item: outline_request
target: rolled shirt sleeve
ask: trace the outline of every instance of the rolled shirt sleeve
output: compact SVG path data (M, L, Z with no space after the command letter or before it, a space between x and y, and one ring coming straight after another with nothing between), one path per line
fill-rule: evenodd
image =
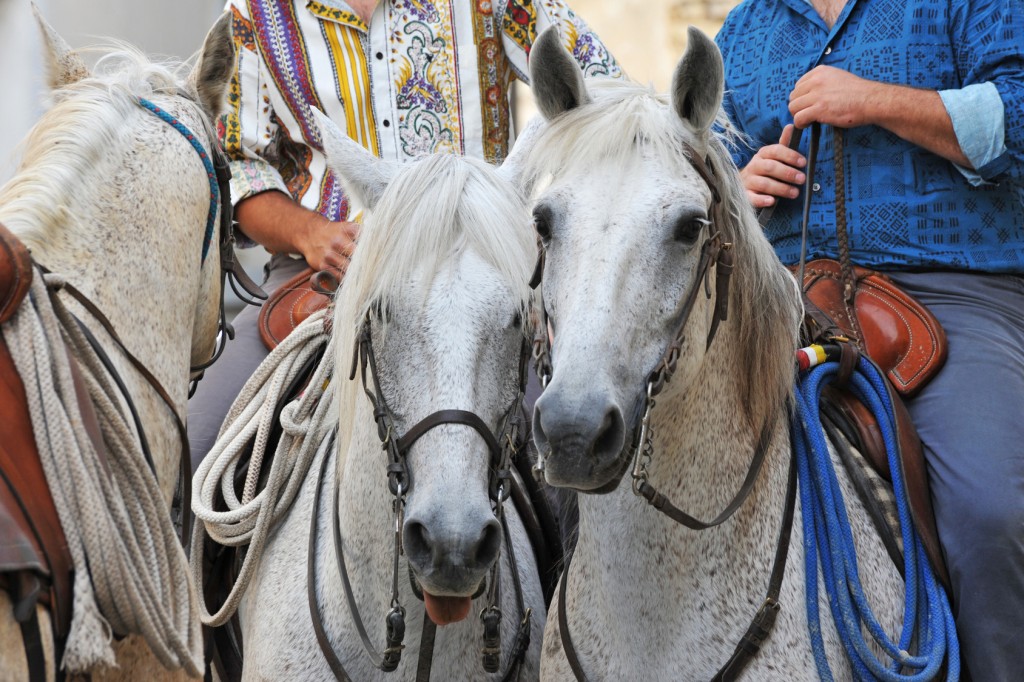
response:
M1003 102L994 83L977 83L958 90L945 90L938 92L951 119L956 137L962 151L971 163L972 169L955 164L957 169L975 186L986 184L986 180L975 170L987 166L1006 152Z
M959 38L954 41L957 69L964 85L951 99L946 92L940 94L950 114L961 148L974 165L976 175L984 181L997 182L1008 179L1018 185L1024 185L1024 17L1019 0L959 0L952 3L953 24L959 27ZM1002 135L996 119L1001 119Z

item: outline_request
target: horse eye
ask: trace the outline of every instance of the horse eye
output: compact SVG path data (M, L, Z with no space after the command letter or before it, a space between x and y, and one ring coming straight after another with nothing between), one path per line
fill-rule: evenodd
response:
M545 205L534 210L533 216L535 229L540 238L545 242L549 241L551 237L550 224L550 211Z
M706 225L710 224L707 219L695 217L686 217L679 220L674 227L673 235L673 239L678 242L685 244L691 244L695 242L703 229Z

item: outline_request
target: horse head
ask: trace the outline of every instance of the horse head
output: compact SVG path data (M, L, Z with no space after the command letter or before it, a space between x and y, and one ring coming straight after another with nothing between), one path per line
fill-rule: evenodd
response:
M381 440L393 444L397 471L390 482L406 499L401 541L431 618L442 625L465 617L472 599L496 561L503 541L497 499L508 492L508 483L497 476L509 426L518 419L529 300L528 278L536 253L525 202L510 181L484 162L450 155L432 155L404 165L380 160L338 131L332 122L317 112L327 160L350 196L364 207L364 223L355 254L337 298L338 368L350 366L354 344L369 361L364 382L374 404L372 412L358 380L339 390L342 421L339 446L346 472L354 468L353 460L380 457ZM388 482L378 461L379 486Z
M190 72L184 75L178 66L152 63L135 49L122 45L101 56L92 70L34 8L42 39L50 105L26 141L22 166L0 201L12 227L32 249L37 260L54 270L79 271L84 260L109 272L97 278L97 286L84 285L88 294L116 301L114 315L133 309L119 302L143 297L164 299L169 292L159 283L166 275L188 281L182 293L195 303L188 318L178 320L183 329L191 330L190 365L196 366L210 358L217 334L220 296L220 206L211 203L213 189L195 143L212 159L218 145L212 122L223 113L234 56L229 13L222 16L209 32ZM150 264L145 286L127 276L109 277L109 273L134 271L118 266L122 257ZM162 114L146 111L141 102L151 102ZM108 253L96 243L117 247ZM177 131L168 123L172 120L184 127ZM226 184L217 189L218 195L227 191ZM191 147L184 130L195 140Z
M745 203L735 168L713 127L726 124L720 113L724 79L722 60L715 44L702 33L690 28L688 48L675 69L668 97L634 83L585 80L554 32L542 34L532 50L530 67L534 93L547 124L531 150L526 172L527 185L537 188L533 219L543 248L543 300L551 343L552 378L535 407L534 432L549 484L591 492L608 492L615 489L629 465L649 395L663 389L674 395L687 390L704 369L710 341L722 321L715 350L734 343L736 324L728 313L733 306L753 305L752 299L713 285L729 264L717 257L724 251L738 262L736 278L749 280L764 269L773 282L782 282L766 241L745 237L756 232L756 221ZM741 378L754 394L770 391ZM766 332L749 324L756 339L762 340Z

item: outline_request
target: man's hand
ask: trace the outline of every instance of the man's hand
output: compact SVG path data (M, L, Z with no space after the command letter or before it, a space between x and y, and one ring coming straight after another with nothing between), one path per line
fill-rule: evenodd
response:
M797 127L806 128L815 122L842 128L850 128L875 123L869 109L879 98L882 84L861 78L839 68L821 65L814 68L798 80L790 95L789 110Z
M235 214L242 232L274 253L289 253L302 255L313 270L333 269L344 274L357 241L360 225L353 222L332 222L325 217L298 204L289 196L279 191L268 191L246 198L237 205Z
M777 198L796 198L799 193L799 187L805 180L805 174L799 170L806 165L806 159L798 152L789 148L794 126L788 124L783 130L779 143L762 147L740 172L741 179L747 192L748 199L754 208L762 208L774 205Z
M972 163L961 149L949 115L937 91L863 79L839 68L821 65L816 67L799 79L790 95L789 110L797 127L805 128L816 122L840 128L850 128L868 125L879 126L912 143L966 168L973 168Z
M354 222L334 222L315 214L312 219L308 221L299 240L300 251L314 271L333 269L342 274L346 271L357 242L360 225Z

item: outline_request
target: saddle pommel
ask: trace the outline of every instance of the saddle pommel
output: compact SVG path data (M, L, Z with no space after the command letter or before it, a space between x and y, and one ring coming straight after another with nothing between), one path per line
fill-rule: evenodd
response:
M11 232L0 223L0 324L7 322L14 314L28 290L32 279L32 260L28 250L22 242Z

